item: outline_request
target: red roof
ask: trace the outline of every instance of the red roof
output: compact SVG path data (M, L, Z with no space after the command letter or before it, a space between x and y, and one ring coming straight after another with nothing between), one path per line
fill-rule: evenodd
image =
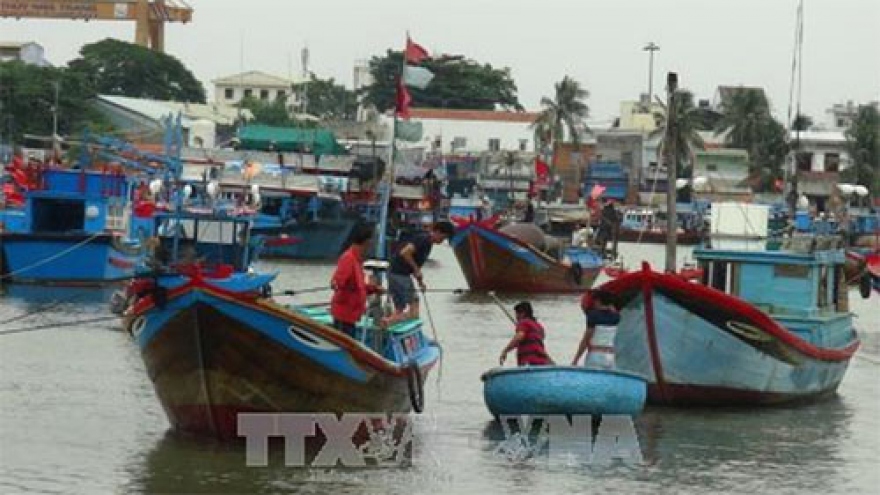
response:
M410 117L416 119L430 119L449 120L472 121L512 122L523 123L531 123L535 121L539 114L534 112L520 112L480 110L441 109L433 108L410 108Z

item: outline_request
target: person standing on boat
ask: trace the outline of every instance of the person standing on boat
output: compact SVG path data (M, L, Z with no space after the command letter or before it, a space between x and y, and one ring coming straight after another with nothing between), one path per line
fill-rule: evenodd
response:
M350 247L340 257L335 271L331 280L331 286L333 293L331 300L330 311L335 328L346 333L354 338L357 323L365 312L368 294L382 293L381 287L366 283L362 265L373 235L373 229L362 223L356 227L352 234Z
M586 294L582 305L587 319L587 327L572 362L573 367L577 365L584 353L588 352L584 365L591 368L610 369L615 368L614 343L620 316L614 304L612 295L606 291L593 290Z
M585 248L589 247L589 240L591 235L591 231L587 223L578 224L572 236L571 247L580 247Z
M545 331L542 325L538 323L533 313L533 308L529 302L523 301L514 306L516 321L515 334L500 355L499 364L503 365L509 352L515 349L517 350L517 366L536 366L553 364L552 360L547 353L544 344Z
M388 291L394 305L395 311L391 316L384 321L386 325L409 318L417 318L419 314L419 302L415 289L413 278L417 281L422 292L426 290L421 268L430 255L433 245L442 243L454 235L455 229L451 222L443 221L434 224L429 232L421 231L413 235L408 241L404 243L391 259L388 276Z

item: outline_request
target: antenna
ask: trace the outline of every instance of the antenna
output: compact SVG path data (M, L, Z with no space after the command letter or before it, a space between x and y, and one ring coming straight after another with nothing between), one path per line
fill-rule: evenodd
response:
M301 51L301 60L303 81L302 104L302 113L308 113L308 94L309 72L309 63L310 53L307 43Z

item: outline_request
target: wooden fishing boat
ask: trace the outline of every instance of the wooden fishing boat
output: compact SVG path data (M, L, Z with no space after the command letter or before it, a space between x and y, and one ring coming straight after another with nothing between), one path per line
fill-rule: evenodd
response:
M513 368L495 368L483 374L481 378L484 383L484 400L489 410L494 416L507 415L549 415L572 414L597 415L608 414L638 415L644 407L646 399L646 381L639 376L617 371L593 369L576 366L524 366Z
M237 241L220 243L221 233L246 231L247 219L184 216L181 221L193 220L193 230L206 239L193 238L201 265L177 265L172 273L152 274L132 282L134 297L123 318L139 348L159 398L174 430L227 440L237 437L237 414L245 412L398 412L421 411L424 378L440 356L439 347L422 333L420 320L405 321L387 330L380 330L366 318L355 337L334 329L326 308L301 308L279 305L272 299L270 286L275 274L246 273L246 246ZM180 214L158 215L157 222L175 222ZM163 243L171 244L173 237L162 238ZM159 231L174 232L173 226Z
M687 281L676 274L655 272L646 262L640 271L625 273L598 288L615 295L622 310L615 345L618 369L649 377L648 400L655 403L676 404L768 404L818 398L833 394L843 378L850 360L859 346L847 300L846 279L843 272L844 254L842 249L814 249L811 241L805 240L803 249L791 247L776 251L723 248L699 248L693 253L704 274L699 282Z
M568 293L581 292L591 287L603 265L603 261L599 255L586 248L570 248L565 250L561 260L553 257L529 242L494 227L497 217L488 220L478 221L455 218L457 233L450 241L459 264L471 289L529 293Z
M631 242L655 244L665 244L667 240L666 219L657 219L657 214L654 210L646 208L630 208L624 212L621 224L618 230L618 242ZM702 238L701 230L692 227L700 224L702 218L695 213L687 214L679 214L679 223L687 226L688 228L679 228L676 234L676 244L681 245L698 245Z

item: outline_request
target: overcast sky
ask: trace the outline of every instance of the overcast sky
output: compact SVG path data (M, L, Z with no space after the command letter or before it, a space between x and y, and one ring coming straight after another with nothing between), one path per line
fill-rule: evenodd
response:
M553 83L570 74L592 93L588 101L594 119L606 119L618 113L619 102L647 91L648 55L641 49L650 40L661 46L655 57L655 93L663 88L666 71L677 70L682 86L693 90L698 98L712 98L717 85L754 85L766 88L776 114L783 119L787 113L797 0L236 0L188 0L195 11L190 25L170 24L166 31L166 51L182 60L212 92L210 80L245 70L259 70L283 75L301 72L300 51L307 44L311 54L310 68L320 77L333 77L351 87L353 62L402 47L406 32L433 53L460 54L497 67L511 67L521 102L527 109L537 109L541 96L553 94ZM824 112L833 102L880 100L880 0L806 0L802 108L817 121L824 121ZM1 19L0 40L37 41L46 48L48 59L58 66L75 57L81 45L108 37L134 41L134 23Z

